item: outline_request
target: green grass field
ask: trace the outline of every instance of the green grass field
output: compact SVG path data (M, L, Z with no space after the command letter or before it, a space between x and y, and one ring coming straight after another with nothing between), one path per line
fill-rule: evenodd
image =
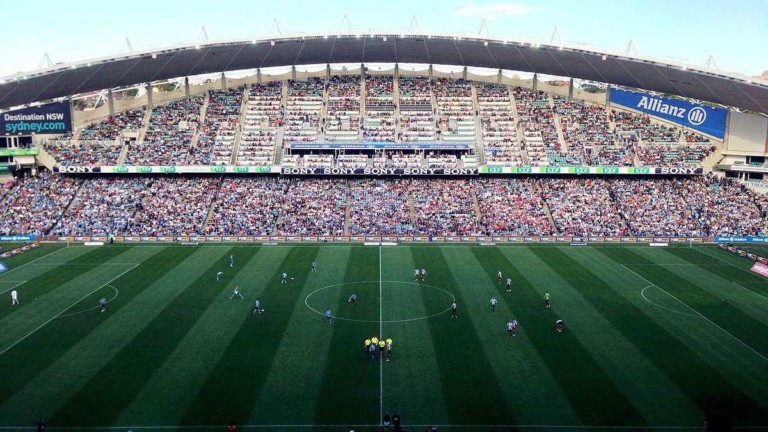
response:
M727 414L735 426L768 426L768 280L748 272L750 262L710 246L655 248L644 246L503 246L434 245L379 247L336 245L229 246L123 245L96 247L49 245L5 261L12 269L0 275L0 429L29 428L41 416L52 426L70 430L151 429L222 430L231 422L246 430L376 431L382 412L399 413L410 431L434 424L443 429L473 431L608 429L699 430L707 413ZM363 339L375 335L394 339L393 361L373 360L363 353ZM497 269L515 281L512 294L496 282ZM413 281L413 267L424 267L430 272L424 284ZM505 325L511 317L520 321L519 334L508 338ZM8 290L19 289L21 305L12 307ZM253 316L252 305L258 296L266 312ZM458 319L451 319L448 307L455 298L459 307ZM234 286L239 284L246 300L230 299ZM335 318L329 326L320 313L331 307ZM110 300L106 312L99 312L97 300L103 296ZM553 330L557 318L566 321L563 334ZM294 278L286 285L279 284L282 270ZM360 297L357 305L345 302L353 290ZM550 291L552 308L544 308L544 291ZM489 298L500 299L496 312L490 312ZM317 260L319 271L309 273L311 261ZM235 268L229 268L228 255L235 254ZM215 272L224 271L224 280L216 283Z

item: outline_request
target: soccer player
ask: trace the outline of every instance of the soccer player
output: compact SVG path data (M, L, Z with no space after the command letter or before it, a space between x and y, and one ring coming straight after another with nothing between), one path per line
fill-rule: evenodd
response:
M502 273L500 269L497 273L497 283L500 284L502 280Z
M392 352L392 339L388 338L386 341L386 350L387 360L385 361L389 361L391 360Z
M544 300L545 307L548 308L550 307L550 295L548 291L545 291Z
M239 287L239 285L236 285L234 289L233 293L230 298L231 299L232 299L237 296L244 300L244 298L240 292Z
M555 327L557 331L558 332L562 332L564 328L564 323L562 319L558 319L555 323Z
M518 323L514 318L512 321L511 319L512 335L512 336L516 336L517 331L518 327Z
M317 264L315 260L313 260L311 264L311 272L316 272L317 270Z
M234 256L232 253L229 257L229 264L230 268L233 268L234 266Z
M11 290L12 306L14 305L18 305L19 304L18 293L16 289Z
M369 346L369 352L371 356L371 359L375 359L376 351L376 345L373 343L372 342Z
M497 299L494 297L493 296L490 300L491 311L494 312L497 305Z
M507 292L511 292L512 290L512 282L511 278L508 277L506 280L506 290Z
M325 317L327 324L331 325L332 313L331 308L325 311Z
M255 300L253 314L260 313L264 312L263 311L263 307L262 309L260 301L258 298Z
M383 357L384 355L384 351L386 347L386 343L384 339L381 339L379 342L379 353L380 357Z
M281 280L281 284L287 284L287 282L288 276L286 272L283 272L282 275Z
M105 297L101 297L98 302L101 310L101 312L104 312L106 310L107 302L107 301Z
M391 418L388 412L383 415L382 424L385 429L385 430L389 431L390 424L391 422Z
M457 303L454 301L451 306L451 315L453 318L457 318L457 313L458 315L457 308Z
M414 278L415 280L419 280L420 276L420 272L418 268L414 269Z
M425 280L427 275L427 271L423 268L421 268L420 272L421 280L423 281Z
M364 340L364 353L367 354L369 350L369 346L371 345L371 339L369 338Z
M217 272L216 276L216 280L218 281L222 281L223 279L223 275L224 273L220 271L221 272Z
M354 293L352 293L348 299L348 303L356 303L357 299L357 295Z

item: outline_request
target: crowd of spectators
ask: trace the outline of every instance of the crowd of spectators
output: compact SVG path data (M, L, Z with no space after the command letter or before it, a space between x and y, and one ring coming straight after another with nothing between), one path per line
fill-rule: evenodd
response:
M398 84L399 90L400 128L398 140L402 142L434 142L436 138L436 124L432 102L432 85L429 79L425 77L406 77L400 76Z
M129 223L134 217L139 207L139 200L151 180L144 177L138 178L122 177L120 178L96 178L86 180L84 186L87 193L80 193L72 201L68 210L50 233L57 235L94 235L105 236L115 233L123 233Z
M395 142L395 114L394 91L394 81L392 75L366 75L365 80L366 93L365 104L365 108L366 114L363 123L363 135L364 141L377 142Z
M480 212L480 226L484 235L552 235L557 233L545 211L543 201L536 189L536 180L529 178L486 178L474 179Z
M323 126L326 141L335 142L355 142L359 141L360 130L361 88L359 76L334 76L327 82L327 112Z
M59 165L86 166L106 166L117 165L123 148L123 144L116 144L112 141L74 141L48 140L43 142L43 149L56 160Z
M702 161L714 151L716 147L710 144L698 145L699 144L686 145L674 144L676 145L654 144L640 144L635 146L638 159L641 165L652 166L663 166L700 165Z
M41 235L48 232L55 225L70 202L75 195L82 182L77 179L53 174L48 171L41 171L36 174L28 174L16 178L10 188L0 198L0 235Z
M131 145L127 153L125 161L125 165L186 165L190 156L190 145L199 125L204 98L200 96L194 96L164 105L153 108L148 127L142 142Z
M349 182L349 200L350 204L349 235L414 235L416 231L413 219L411 197L411 179L362 179Z
M212 215L205 226L204 231L205 235L268 235L273 234L276 222L285 204L285 198L290 184L289 180L283 178L249 177L247 178L225 178L218 192Z
M547 94L540 91L535 92L518 87L513 90L518 116L518 128L522 133L523 144L531 166L541 166L565 164L565 160L561 157L560 146L553 111Z
M343 179L316 179L312 178L304 179L294 178L289 181L289 186L285 192L284 202L280 217L277 222L277 233L281 235L343 235L346 221L347 201L347 181Z
M316 77L305 80L288 80L288 96L284 118L284 135L283 142L288 143L316 142L320 140L321 130L321 114L324 102L325 83L322 79Z
M125 229L125 234L143 236L188 235L201 234L203 226L207 216L215 193L221 184L221 178L201 177L157 177L142 192L136 214L128 223Z
M481 119L482 135L486 165L523 165L522 155L508 87L504 85L487 83L477 85L477 92L478 108Z
M472 86L470 82L462 79L439 78L434 81L433 90L437 106L437 137L438 141L465 143L469 143L474 147L477 140L476 132L474 104L472 94Z
M189 161L190 165L230 164L234 147L235 138L239 128L244 90L244 86L225 90L209 90L209 98L205 114L205 119L199 130L197 145L191 148Z
M457 178L355 179L262 177L258 178L170 177L101 178L81 180L43 171L38 174L21 176L7 189L0 193L0 234L107 235L168 235L199 234L226 235L357 235L480 235L673 236L757 235L766 232L768 198L733 180L707 176L679 178Z
M93 140L97 141L110 140L115 140L124 130L128 130L138 132L141 128L146 112L146 106L139 109L117 113L112 117L87 125L80 132L79 139L88 141Z
M552 178L541 180L542 197L547 204L559 233L566 235L583 236L624 236L630 234L615 204L611 198L609 188L610 181L598 178L584 179L560 179Z
M237 164L256 166L270 165L275 155L277 128L283 124L285 112L282 102L282 95L283 87L281 81L275 81L262 84L253 84L248 91L246 109L237 159Z

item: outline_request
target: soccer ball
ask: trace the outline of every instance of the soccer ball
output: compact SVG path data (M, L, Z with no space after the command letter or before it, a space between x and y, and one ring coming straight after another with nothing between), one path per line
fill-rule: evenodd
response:
M294 280L293 276L291 279L292 280Z

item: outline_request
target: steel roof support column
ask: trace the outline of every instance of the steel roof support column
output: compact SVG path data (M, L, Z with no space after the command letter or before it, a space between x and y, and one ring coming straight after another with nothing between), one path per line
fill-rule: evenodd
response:
M533 92L537 92L538 90L538 74L536 73L534 73L533 78Z
M115 114L114 101L112 89L108 89L107 94L107 104L108 102L109 113L110 117L114 117Z
M70 94L67 99L69 104L70 113L74 114L75 110L74 107L73 98ZM70 129L74 135L75 130L75 126L74 115L70 115ZM17 144L18 146L18 141Z
M262 82L262 76L261 69L259 68L257 68L256 75L256 80L257 84L261 84Z
M467 80L468 74L468 70L467 66L464 66L462 73L462 76L463 80Z
M226 90L227 88L227 80L226 76L224 72L222 72L221 75L221 90Z
M185 96L188 100L190 97L190 88L189 79L190 78L186 77L184 79L184 86Z
M434 80L433 79L433 65L431 64L430 63L428 71L430 81Z
M295 81L296 79L296 69L295 65L292 65L291 68L291 79Z
M328 81L330 80L331 74L331 70L330 65L328 62L326 65L326 69L325 80Z
M397 63L395 63L394 74L394 80L398 80L399 78L399 64Z
M609 83L606 89L605 104L606 108L610 106L610 96L611 86Z
M500 69L498 70L497 79L497 84L502 84L502 70Z
M574 86L574 79L572 78L570 78L569 83L568 101L569 101L573 100Z
M147 83L146 86L147 109L151 111L153 108L153 97L152 90L153 92L153 87L151 83Z

